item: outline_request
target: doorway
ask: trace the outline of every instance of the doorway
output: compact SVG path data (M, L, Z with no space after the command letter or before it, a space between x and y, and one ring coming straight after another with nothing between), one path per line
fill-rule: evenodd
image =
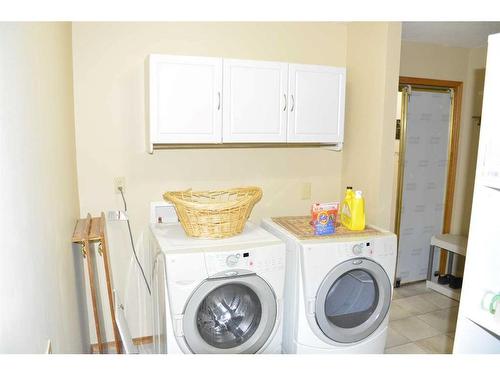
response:
M456 171L462 91L462 82L405 77L400 77L401 113L400 126L396 133L396 139L399 135L399 152L395 225L395 231L398 237L398 252L396 272L396 286L426 279L428 272L430 242L432 235L450 232ZM435 271L441 275L446 274L447 253L441 250L433 263L440 266Z

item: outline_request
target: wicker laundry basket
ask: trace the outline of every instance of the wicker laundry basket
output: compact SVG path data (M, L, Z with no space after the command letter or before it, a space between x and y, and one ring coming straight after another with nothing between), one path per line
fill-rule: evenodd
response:
M238 234L242 232L246 222L254 206L262 198L262 189L258 187L242 187L232 189L212 191L201 191L197 192L191 191L166 192L163 196L165 200L173 203L175 207L179 220L187 235L194 237L212 238L216 239L230 237Z

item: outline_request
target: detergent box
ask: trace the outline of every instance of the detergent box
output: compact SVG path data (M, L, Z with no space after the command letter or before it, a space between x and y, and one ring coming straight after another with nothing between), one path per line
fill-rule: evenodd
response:
M312 219L311 223L314 229L314 235L327 235L335 233L335 225L337 218L339 207L339 202L330 202L328 203L316 203L312 205L311 209L311 213Z

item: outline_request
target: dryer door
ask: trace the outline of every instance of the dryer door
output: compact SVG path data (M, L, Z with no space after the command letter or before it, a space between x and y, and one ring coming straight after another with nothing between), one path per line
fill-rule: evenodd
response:
M272 332L276 321L277 311L277 304L275 295L270 286L263 279L256 275L247 273L240 276L213 278L205 280L195 291L188 302L184 313L183 326L184 336L187 344L194 353L221 353L225 354L242 353L256 353L266 343Z
M371 260L363 258L356 258L341 263L331 270L320 285L316 298L315 309L316 321L320 328L327 337L336 342L345 343L351 343L359 341L367 337L377 329L387 315L391 299L391 284L389 278L383 268L377 263Z

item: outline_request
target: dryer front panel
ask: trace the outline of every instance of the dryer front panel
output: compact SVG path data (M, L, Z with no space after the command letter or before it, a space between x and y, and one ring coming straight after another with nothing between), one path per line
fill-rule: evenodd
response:
M277 304L276 297L270 286L260 277L243 270L241 275L234 277L217 277L205 280L193 294L187 303L183 319L183 333L187 344L193 353L222 353L226 354L241 353L256 353L263 347L270 337L276 322L277 310ZM235 270L231 272L238 274L240 270Z
M391 284L389 278L384 270L378 263L366 258L355 258L340 263L329 272L319 287L313 307L316 323L327 338L339 343L353 343L365 339L375 331L386 317L390 306L391 296Z

